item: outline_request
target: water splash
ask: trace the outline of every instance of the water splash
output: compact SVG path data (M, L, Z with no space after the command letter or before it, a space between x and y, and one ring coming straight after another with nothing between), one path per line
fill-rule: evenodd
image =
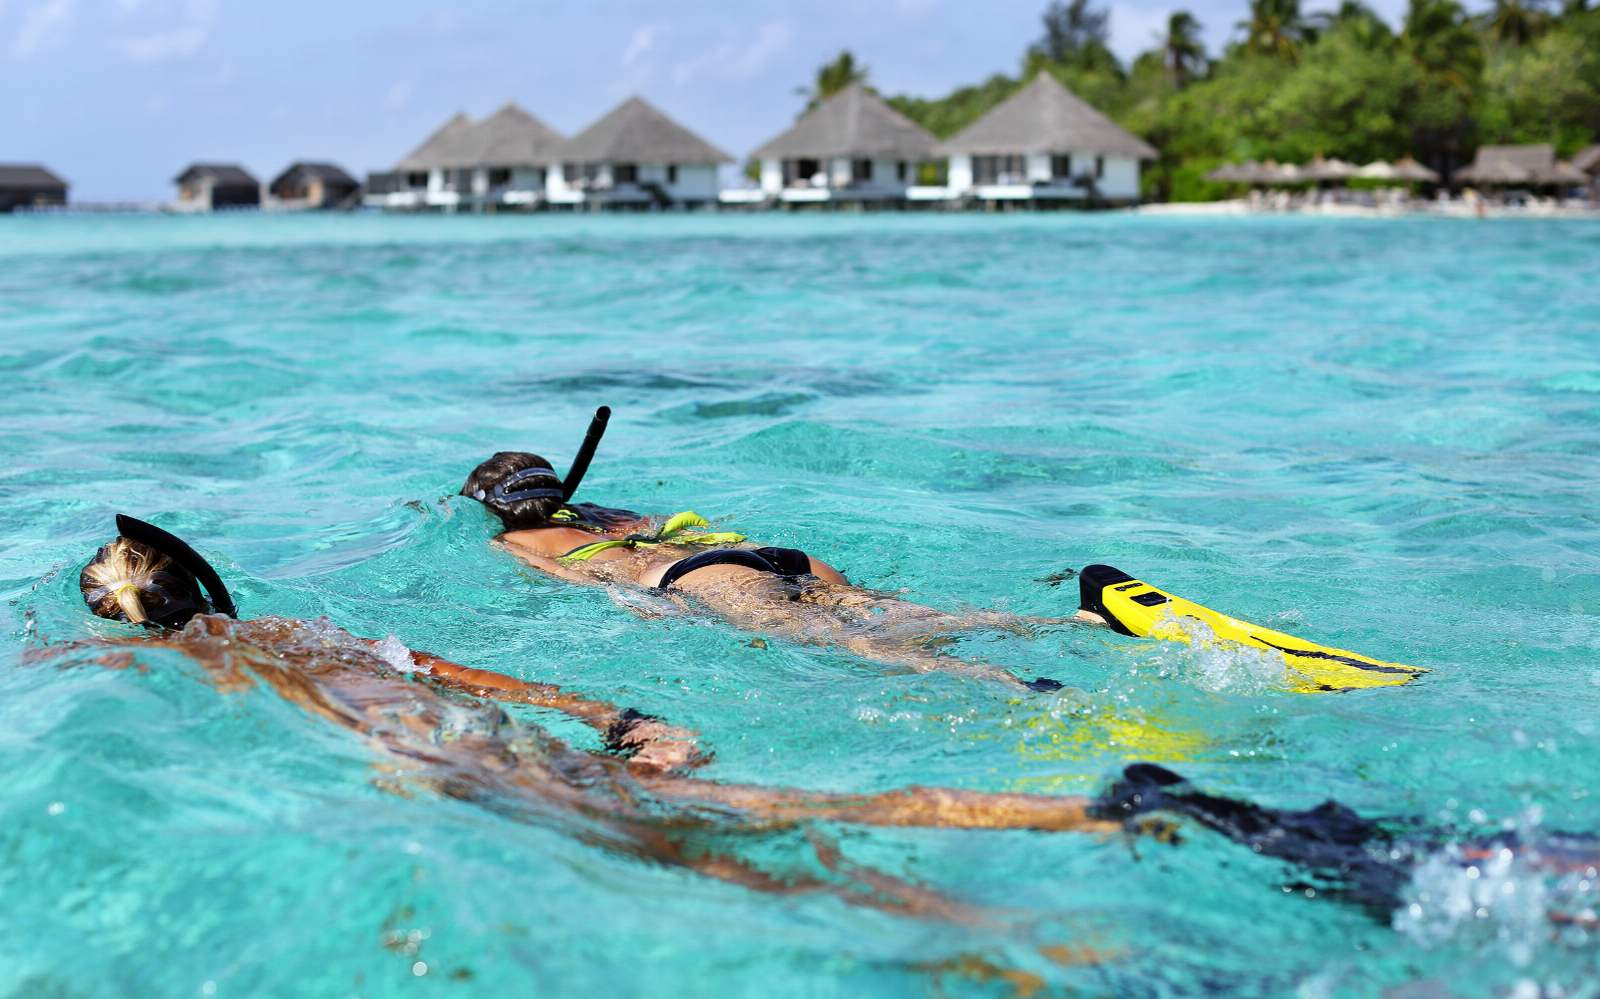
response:
M1593 842L1541 831L1542 811L1532 806L1515 819L1503 824L1507 833L1485 850L1452 843L1434 852L1419 865L1393 919L1394 928L1424 947L1461 946L1478 951L1489 949L1516 968L1527 968L1552 944L1584 945L1591 943L1600 920L1600 876Z
M417 664L414 660L410 649L391 634L372 646L372 650L387 664L398 672L407 674L414 673L426 674L431 671L431 667Z
M1283 655L1274 651L1257 649L1220 639L1209 625L1196 618L1174 615L1168 608L1153 630L1158 634L1181 633L1188 642L1173 639L1164 642L1154 660L1163 677L1174 677L1214 693L1259 694L1285 687L1288 671Z

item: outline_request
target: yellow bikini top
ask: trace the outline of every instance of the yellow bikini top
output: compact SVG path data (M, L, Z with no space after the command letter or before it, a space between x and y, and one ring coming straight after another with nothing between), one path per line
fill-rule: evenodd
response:
M685 511L674 515L653 535L633 535L620 539L609 539L582 545L559 557L562 562L588 561L601 552L617 548L634 548L664 545L704 545L733 544L745 541L747 536L732 532L688 532L690 528L710 527L709 522L693 511Z

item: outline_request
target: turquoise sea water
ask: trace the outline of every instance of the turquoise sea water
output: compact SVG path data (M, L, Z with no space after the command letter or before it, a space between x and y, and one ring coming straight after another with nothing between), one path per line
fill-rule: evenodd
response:
M1593 878L1429 866L1393 918L1295 887L1284 866L1189 825L1178 845L1016 832L815 829L847 855L986 911L958 926L852 907L826 895L772 896L606 851L565 819L383 790L362 740L259 690L219 695L192 664L148 654L146 671L96 669L88 652L24 663L28 649L120 631L83 611L76 575L122 510L159 521L214 556L247 615L322 616L351 631L612 699L696 729L716 755L706 778L848 792L927 784L1052 794L1093 793L1130 760L1157 759L1214 791L1300 808L1333 796L1367 815L1413 817L1461 836L1497 829L1600 831L1600 503L1600 225L1577 222L1333 221L1058 216L991 218L436 218L0 219L0 993L18 996L530 994L1012 994L1034 975L1050 993L1361 995L1420 979L1465 996L1533 986L1593 994L1600 936L1545 921L1541 894L1600 904ZM565 468L595 405L617 410L583 495L656 513L691 508L771 544L803 546L865 583L944 607L1066 614L1077 594L1042 577L1100 560L1246 618L1434 671L1413 686L1317 697L1290 693L1254 660L1075 629L962 639L956 650L1071 684L1061 695L1017 698L963 677L890 675L843 652L767 643L697 615L641 617L603 594L540 578L490 546L492 518L454 493L473 464L496 449L534 449ZM740 844L742 859L779 875L817 870L807 839L789 832ZM1101 961L1073 967L1040 955L1054 945L1095 948ZM525 710L517 716L583 742L571 726Z

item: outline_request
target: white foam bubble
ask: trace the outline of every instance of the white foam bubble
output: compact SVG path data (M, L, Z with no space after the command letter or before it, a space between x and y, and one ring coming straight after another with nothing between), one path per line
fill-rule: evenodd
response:
M1261 693L1284 686L1288 670L1283 655L1274 651L1253 648L1221 640L1210 626L1197 618L1173 616L1169 608L1156 628L1164 633L1170 627L1182 632L1190 640L1187 645L1174 641L1166 642L1157 657L1162 673L1179 677L1204 689L1221 693Z
M430 667L417 665L413 659L411 650L394 636L390 635L372 646L373 651L388 665L402 673L426 673L430 671Z

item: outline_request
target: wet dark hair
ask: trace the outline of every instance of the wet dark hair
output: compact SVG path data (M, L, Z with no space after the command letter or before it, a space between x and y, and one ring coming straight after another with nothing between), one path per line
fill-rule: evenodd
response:
M80 590L86 602L97 616L115 620L180 629L191 618L210 609L195 575L165 553L141 542L120 537L101 548L80 575Z
M513 530L543 526L565 504L559 493L560 479L553 475L553 466L543 457L528 452L496 452L492 457L478 465L468 477L459 494L481 501L498 516L507 530ZM530 469L546 469L552 472L551 478L540 477L530 481L527 485L551 487L552 494L526 498L508 499L495 495L495 488L518 473ZM523 491L520 486L505 491L513 493Z

